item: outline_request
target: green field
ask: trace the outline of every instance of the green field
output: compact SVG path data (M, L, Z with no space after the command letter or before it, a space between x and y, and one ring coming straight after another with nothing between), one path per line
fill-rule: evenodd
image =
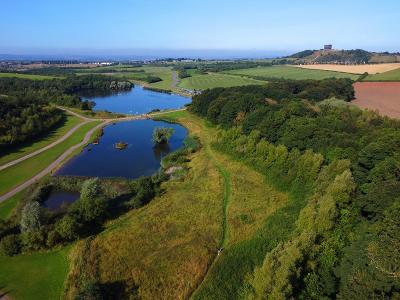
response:
M11 216L12 212L16 207L18 203L22 198L23 197L26 190L24 190L20 192L11 197L5 201L4 202L0 202L0 220L5 220L9 218Z
M317 80L334 77L337 78L349 78L354 80L358 79L359 75L331 71L319 70L312 70L294 67L284 66L274 66L270 67L259 67L255 68L243 69L228 71L226 73L246 76L253 77L262 77L266 79L271 78L278 78L300 80L310 79Z
M202 90L210 88L221 87L228 87L248 85L257 84L264 84L265 82L249 78L244 78L244 77L218 73L212 73L208 74L202 75L197 75L190 77L182 79L178 86L178 87L191 90Z
M47 300L60 299L69 266L68 258L68 254L70 247L66 247L62 249L49 252L26 254L13 257L5 257L0 255L0 285L2 292L10 293L12 299L19 300L23 300L27 299L32 300Z
M369 75L363 80L366 81L400 81L400 68L393 70L383 73L371 75Z
M29 179L44 169L52 162L63 153L72 146L79 143L83 138L87 131L99 124L97 121L88 123L79 128L76 132L65 141L46 151L45 151L38 155L6 169L0 172L0 182L2 183L0 187L0 194L3 194Z
M35 140L35 141L15 149L10 150L10 152L2 154L0 158L0 165L2 165L36 151L44 147L57 140L67 133L73 127L81 122L81 119L75 116L67 114L66 122L59 127L53 130L49 133Z
M10 73L0 73L0 78L4 78L8 77L13 78L13 77L25 79L38 80L45 80L57 78L53 76L38 75L28 74Z
M87 248L82 242L74 252L75 262L81 257L87 257L87 263L73 263L70 275L73 280L68 282L67 287L75 287L77 275L90 276L100 269L101 282L112 282L116 280L134 281L140 297L144 299L187 299L201 286L196 295L209 291L211 282L221 285L215 277L222 270L230 270L233 265L231 260L221 260L229 265L222 268L217 255L219 247L225 247L228 253L242 244L266 225L264 221L288 201L286 194L277 191L266 182L264 176L241 163L233 160L213 149L211 145L216 130L203 120L184 111L167 114L162 118L172 121L178 120L187 128L191 134L199 137L202 144L201 150L193 155L189 164L189 173L183 181L168 181L163 186L164 193L139 210L133 210L115 221L109 222L105 232L95 238ZM233 250L236 255L241 254L237 250ZM254 243L246 243L251 248ZM238 284L232 280L232 285ZM214 267L209 270L211 263ZM272 228L268 233L272 234ZM259 259L263 257L261 252Z

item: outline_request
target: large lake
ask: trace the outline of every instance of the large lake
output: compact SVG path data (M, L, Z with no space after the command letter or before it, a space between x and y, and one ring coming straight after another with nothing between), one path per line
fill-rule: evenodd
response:
M100 143L97 145L90 144L78 155L74 157L55 173L57 175L91 176L96 177L117 177L136 178L153 174L159 169L161 158L172 151L176 150L183 145L183 141L187 135L187 129L180 125L151 120L137 120L133 121L128 121L118 122L114 125L109 125L104 128L104 134L100 139ZM168 145L154 147L152 140L152 134L155 127L173 127L174 133L170 140ZM129 144L125 150L119 150L114 147L115 143L121 141Z
M165 110L166 109L176 109L184 107L184 105L190 103L192 99L175 94L161 93L145 89L139 85L135 85L131 91L102 96L87 96L83 95L84 99L90 100L96 103L94 110L105 110L118 113L133 114L140 114L147 113L155 109Z

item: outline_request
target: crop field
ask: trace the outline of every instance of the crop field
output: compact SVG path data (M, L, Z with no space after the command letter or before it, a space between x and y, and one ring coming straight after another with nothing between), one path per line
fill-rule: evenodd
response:
M364 109L377 110L380 114L395 118L400 118L400 82L359 82L354 85L356 96L355 94L356 100L353 100L352 103Z
M257 80L249 78L244 78L244 77L218 73L212 73L204 75L197 75L190 77L182 79L178 86L179 87L191 90L202 90L210 88L221 87L228 87L248 85L257 84L264 84L264 81Z
M336 78L349 78L355 80L360 76L358 75L338 72L319 70L311 70L294 67L284 66L274 66L272 67L259 67L255 68L243 69L228 71L225 73L247 76L256 78L258 77L267 79L270 78L278 78L300 80L311 79L318 80L322 79L335 77Z
M373 75L370 75L365 78L364 81L400 81L400 64L396 64L398 65L398 68L387 72Z
M400 68L400 63L384 63L380 64L375 64L353 65L347 65L327 64L323 64L307 65L295 66L297 67L306 69L317 70L325 70L339 72L357 74L362 74L366 72L370 74L374 74L387 72L396 69Z
M36 80L44 80L53 79L57 77L52 76L38 75L28 74L10 73L0 73L0 78L18 78Z
M24 254L13 257L7 257L0 255L0 281L2 288L6 287L2 292L12 294L12 299L28 299L32 300L55 299L60 299L69 266L68 258L68 254L70 247L65 247L61 249L49 252L40 252L29 254Z

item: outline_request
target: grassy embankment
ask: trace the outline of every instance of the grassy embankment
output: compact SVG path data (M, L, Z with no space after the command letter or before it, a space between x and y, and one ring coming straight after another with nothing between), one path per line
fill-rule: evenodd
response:
M369 75L363 80L366 81L391 81L395 82L396 81L400 81L400 68L394 70L378 74L370 75Z
M270 78L277 78L301 80L307 79L320 80L325 78L329 78L333 77L338 78L349 78L354 80L358 79L359 75L332 71L318 70L313 70L294 67L284 66L274 66L270 67L261 67L245 69L234 70L225 72L225 73L245 76L257 78L258 77L267 79Z
M236 162L214 150L211 146L215 128L208 126L203 120L183 111L166 114L163 118L172 121L178 121L188 128L191 134L200 137L203 147L190 158L188 176L182 181L170 181L163 184L164 193L146 206L138 210L134 210L115 221L109 223L105 232L91 241L81 242L74 252L75 258L68 286L72 291L84 275L91 274L91 278L110 285L124 281L144 299L180 299L189 297L203 281L204 277L209 281L211 277L206 275L211 265L213 270L218 267L232 247L241 244L264 226L264 220L288 201L286 195L273 189L265 180L262 175L252 170L240 162ZM218 250L221 246L225 248L221 255L217 256ZM80 257L87 257L84 261Z
M58 140L64 135L71 129L82 121L82 120L75 116L68 114L66 114L67 117L64 123L50 132L45 135L41 136L37 138L32 142L26 144L17 148L7 151L7 153L3 153L0 158L0 165L2 165L9 162L29 154L38 150Z
M26 79L35 80L45 80L57 78L53 76L38 75L30 74L10 73L0 73L0 78L11 77Z
M89 130L99 124L101 122L95 121L83 125L71 136L68 139L52 148L34 157L28 159L18 164L4 170L0 172L0 182L2 182L0 189L0 194L3 194L34 176L35 175L45 168L58 157L68 149L81 141Z
M7 257L0 255L0 287L2 291L9 294L14 300L23 299L36 300L59 299L62 293L66 276L69 268L68 253L71 247L64 247L64 248L47 252L40 252L20 255L13 257Z

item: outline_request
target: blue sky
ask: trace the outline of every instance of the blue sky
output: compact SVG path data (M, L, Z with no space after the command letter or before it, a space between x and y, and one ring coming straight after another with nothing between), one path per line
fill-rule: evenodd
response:
M365 1L355 0L308 1L228 0L75 0L0 0L0 53L46 53L68 51L82 52L89 51L125 53L133 49L213 49L290 51L319 48L325 43L333 43L336 48L364 48L369 50L400 51L400 6L398 0Z

